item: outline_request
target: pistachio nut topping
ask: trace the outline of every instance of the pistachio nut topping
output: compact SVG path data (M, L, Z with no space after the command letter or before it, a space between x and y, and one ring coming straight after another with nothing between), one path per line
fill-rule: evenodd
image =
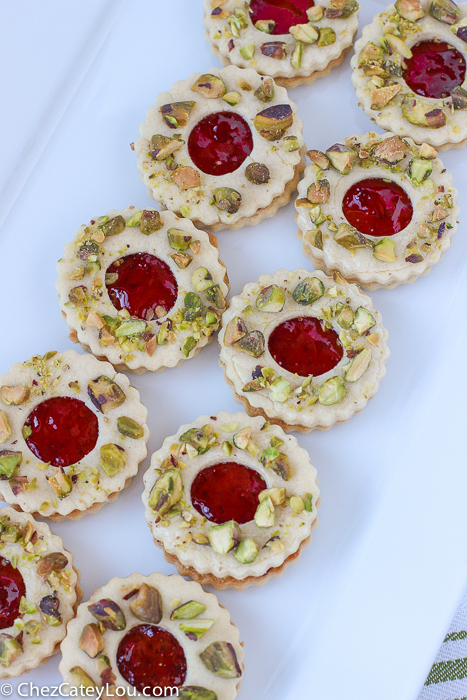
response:
M62 642L62 658L59 669L71 695L81 692L93 692L106 686L108 696L124 693L128 698L144 689L146 694L153 689L155 696L161 687L176 687L178 697L188 700L235 700L244 668L244 651L239 639L239 631L231 620L228 610L219 604L216 596L203 590L199 584L176 575L167 576L157 573L146 576L136 573L126 578L114 578L101 588L93 593L90 599L78 607L77 615L68 625L66 638ZM12 658L17 651L12 650L7 652ZM0 652L4 642L0 637ZM8 639L4 644L13 647ZM139 663L134 663L135 654Z
M225 266L219 259L216 239L212 235L196 229L188 219L181 220L171 212L160 213L152 209L138 210L131 206L120 213L113 211L79 229L72 243L67 244L64 256L58 264L59 278L57 283L60 305L70 330L70 337L97 356L105 356L117 369L129 369L137 373L176 366L188 357L193 357L211 341L220 324L229 288ZM104 413L126 400L115 386L103 377L90 383L89 394L96 407ZM104 237L99 244L94 240L101 227L115 220L127 222L120 234ZM3 404L12 397L16 401L23 401L24 386L10 387L5 385L0 391ZM77 256L86 256L86 270L78 286L69 273L74 268ZM135 279L143 279L146 291L135 292ZM91 256L93 268L88 270Z
M219 55L224 65L232 64L241 68L254 67L260 74L274 78L278 84L293 87L302 83L312 83L318 76L329 73L329 68L341 62L344 53L351 45L358 26L359 3L355 0L330 0L323 4L316 4L306 10L293 10L294 14L284 6L275 7L271 13L274 17L268 17L263 6L258 15L255 6L245 6L243 0L227 0L213 8L212 0L204 0L204 21L213 52ZM281 20L281 9L284 15Z
M51 533L49 528L44 522L36 522L31 515L18 512L10 507L2 508L0 519L1 565L0 575L2 588L9 591L2 605L2 632L0 636L0 679L15 677L32 670L46 661L53 653L65 636L67 623L73 618L81 593L78 584L79 575L73 565L73 557L64 547L61 539Z
M376 16L370 24L363 29L362 37L355 43L355 53L351 62L353 70L352 80L360 103L366 113L383 129L391 131L403 139L408 137L418 144L425 142L439 150L463 146L467 141L467 123L465 116L467 101L459 97L465 89L466 38L467 7L449 0L398 0ZM428 60L438 65L436 76L419 58L422 51L427 51ZM443 62L442 49L451 55L451 64Z
M160 450L152 456L151 465L144 478L145 484L143 499L147 521L156 544L164 548L166 558L177 566L180 571L203 583L211 583L215 588L244 587L261 583L268 572L289 563L291 555L306 542L317 523L319 496L315 469L311 466L308 454L299 447L295 438L286 435L280 427L268 424L262 417L249 418L245 413L230 414L223 412L212 416L201 416L194 424L182 426L176 435L168 437ZM172 480L176 472L179 480L179 498L161 513L155 511L153 494L167 474ZM184 599L174 605L171 620L211 619L200 598ZM290 505L290 497L302 498L304 505L299 514ZM198 630L188 625L184 631L191 634L205 633L203 622ZM272 536L276 545L267 545Z
M312 259L316 267L331 274L337 271L345 279L371 290L381 287L391 288L403 283L409 283L428 272L449 247L457 226L458 211L456 190L434 147L425 142L420 147L410 139L388 133L383 136L370 132L362 136L355 135L347 138L343 144L336 144L324 154L318 151L308 151L311 161L299 185L295 219L299 227L298 238L302 241L304 254ZM379 55L377 46L365 50L365 56ZM415 250L413 243L423 237L427 244Z
M98 360L89 354L80 355L72 350L62 353L50 352L42 356L34 356L25 362L13 365L7 374L0 377L2 385L10 388L22 385L24 400L5 406L9 429L0 450L0 492L3 499L20 510L55 520L80 517L88 512L95 512L106 503L118 497L120 491L128 485L147 453L146 444L149 438L146 408L141 404L138 391L131 386L126 376L117 373L110 364ZM42 558L40 572L58 571L63 562Z
M252 69L242 70L234 66L213 70L205 74L193 74L185 80L175 83L172 89L159 96L140 129L141 136L135 143L138 169L151 197L181 218L190 219L198 226L206 225L215 231L225 228L239 228L272 214L288 202L304 165L304 144L301 121L297 115L296 105L290 100L285 89L277 86L271 78L264 78ZM246 11L238 6L243 14L229 13L228 32L243 32L242 23L249 22ZM216 142L213 135L220 121L226 137L223 141L224 156L216 158ZM280 53L280 42L264 42L266 33L255 28L254 32L262 37L263 50L273 54ZM174 260L181 269L191 266L189 258L177 255ZM251 187L264 184L268 187ZM261 54L259 45L256 54Z
M331 279L318 270L312 277L303 269L292 271L280 270L273 275L264 275L255 283L246 285L241 294L233 298L223 320L224 326L219 335L220 363L237 400L253 415L261 414L268 420L276 422L288 430L298 429L305 432L315 428L327 428L350 417L357 410L361 410L375 393L385 372L384 364L388 356L387 335L369 297L338 275ZM293 466L280 446L276 445L259 456L266 469L274 471L283 481L289 481L293 474ZM262 355L247 357L241 346L252 333L262 334ZM273 290L281 290L278 306L267 306ZM242 337L237 341L231 335L233 327L242 329ZM390 248L377 250L381 257L390 257ZM350 373L349 362L359 356ZM366 337L375 334L375 345ZM366 348L372 352L361 354Z

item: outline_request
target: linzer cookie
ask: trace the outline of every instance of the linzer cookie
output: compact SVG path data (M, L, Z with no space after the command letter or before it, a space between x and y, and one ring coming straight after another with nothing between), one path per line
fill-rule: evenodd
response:
M167 576L157 573L146 576L136 573L126 578L112 578L109 583L93 593L89 601L79 606L77 616L68 626L66 638L62 644L62 659L59 669L70 690L84 686L88 696L92 697L92 690L104 689L108 697L120 697L123 690L128 698L142 694L146 697L168 697L175 694L182 700L234 700L239 690L244 667L244 653L237 628L231 621L228 611L218 603L216 596L203 590L199 584L176 575Z
M141 135L134 145L140 175L150 194L161 206L193 221L196 226L207 226L215 231L227 228L235 229L254 224L275 214L280 207L288 203L304 167L303 123L296 114L296 106L289 98L285 89L277 86L271 78L264 78L253 70L241 70L233 65L223 69L213 69L204 74L194 73L185 80L176 82L169 91L161 94L149 110L140 130Z
M160 450L153 454L150 467L144 477L145 487L143 495L146 519L153 535L155 544L163 548L165 558L177 567L178 572L217 589L231 588L242 589L252 585L263 585L273 576L280 576L291 563L298 560L302 549L311 541L311 534L318 522L319 493L315 468L311 465L308 453L299 446L295 438L286 435L280 427L268 423L261 417L252 418L242 412L233 414L222 412L212 416L201 416L191 424L182 426L175 435L168 437Z
M99 361L91 355L82 355L70 350L63 353L49 352L43 356L34 356L25 362L13 365L8 372L0 377L0 494L2 499L17 509L57 521L65 518L77 520L86 514L97 512L104 504L117 498L121 490L128 486L147 453L146 445L149 438L146 409L140 401L139 392L131 386L125 375L117 374L110 364Z
M253 68L261 74L273 77L277 84L290 88L303 84L309 84L318 78L328 75L332 68L341 63L347 50L352 46L352 41L358 27L359 3L355 0L327 0L322 4L316 4L311 0L250 0L249 4L241 0L204 0L204 20L207 38L210 42L212 52L219 57L223 65L233 64L242 68Z
M457 226L456 220L459 213L456 190L435 149L427 144L418 147L411 139L403 139L390 133L383 136L370 133L363 136L352 136L343 143L335 143L325 153L315 150L308 151L311 161L299 186L299 195L295 203L299 238L303 243L303 253L312 259L314 266L329 274L336 270L347 280L372 290L382 287L391 288L403 283L411 283L420 276L427 274L449 248Z
M79 574L73 565L73 556L64 548L61 538L52 534L47 524L35 521L31 515L18 512L12 508L7 507L0 510L0 588L1 594L0 617L0 680L15 677L27 672L46 662L50 656L57 652L66 633L66 625L74 616L82 593L78 585Z
M153 209L140 210L130 207L123 211L113 211L79 228L73 241L67 244L64 256L58 263L59 277L57 287L61 309L70 329L70 338L101 359L110 361L117 370L128 369L138 374L175 366L197 355L212 339L219 326L229 287L225 265L219 260L216 236L194 228L192 221L179 219L171 212L160 213Z
M241 294L232 298L230 306L223 319L223 328L219 334L220 362L235 398L251 416L261 415L284 429L305 432L315 429L328 429L336 423L345 422L355 413L363 409L370 398L374 396L385 373L385 363L388 357L387 332L383 326L380 315L373 307L371 299L336 272L333 280L322 273L298 269L293 272L280 270L273 275L262 275L256 283L246 285Z
M464 147L467 142L467 86L466 82L467 34L467 3L456 4L450 0L399 0L375 17L372 23L363 29L362 37L355 43L355 53L351 63L353 70L352 81L356 89L357 97L365 112L381 127L402 137L407 136L419 144L426 142L439 150Z

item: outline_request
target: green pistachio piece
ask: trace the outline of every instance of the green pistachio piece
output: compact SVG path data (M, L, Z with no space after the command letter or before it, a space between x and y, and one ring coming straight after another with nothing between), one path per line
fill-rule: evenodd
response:
M384 140L375 148L374 153L375 157L381 162L391 165L400 162L405 156L408 150L407 146L399 136L393 136Z
M68 671L72 677L73 681L77 687L82 687L86 689L91 688L95 689L96 685L92 679L82 668L78 666L74 666Z
M449 25L453 25L459 20L461 15L459 7L451 0L431 0L428 11L431 16L440 21Z
M283 138L282 145L284 152L293 152L299 150L300 146L297 136L288 136Z
M282 60L286 58L287 54L287 43L280 41L273 41L271 42L266 42L261 45L260 49L263 55L276 60Z
M296 302L301 305L309 305L324 295L325 291L324 284L317 277L307 277L297 285L293 293L293 297Z
M5 633L0 633L0 663L2 667L7 668L23 653L22 645L14 638L10 635Z
M213 201L216 207L220 210L232 214L236 213L240 208L242 200L242 195L234 189L226 187L215 188L213 192Z
M84 627L80 637L78 645L80 649L84 651L90 658L94 658L104 650L105 646L103 636L97 623L89 623Z
M442 109L438 108L433 109L433 105L429 103L416 98L404 97L401 103L401 108L403 116L411 123L417 126L423 126L431 128L442 128L446 123L447 119L446 114Z
M108 237L122 233L125 229L126 225L124 218L120 215L114 217L106 222L97 227L106 237Z
M53 595L48 595L42 598L39 603L39 608L44 615L46 623L50 626L57 626L62 624L62 618L59 611L60 601L55 591Z
M306 242L312 246L317 248L323 251L323 244L322 233L320 229L311 230L306 232L305 237Z
M224 346L228 347L238 342L241 338L245 337L248 333L247 327L244 321L241 317L236 316L229 322L226 328L224 336Z
M342 174L346 175L350 173L356 161L357 155L350 147L340 143L336 143L329 148L326 152L327 157L335 169L339 171Z
M60 471L57 471L55 476L48 478L48 482L60 499L67 497L71 493L73 484L71 478L67 475Z
M320 5L315 5L307 9L306 13L309 21L312 22L316 22L320 21L323 17L324 13L324 7Z
M285 378L281 377L277 377L271 385L270 390L272 400L277 402L284 403L289 398L291 391L291 386L289 382Z
M343 368L346 382L356 382L364 373L367 370L370 363L372 354L371 349L365 348Z
M400 84L388 85L390 86L380 87L376 88L371 91L371 100L372 100L370 108L373 110L379 110L386 106L397 94L401 91L402 87Z
M292 496L290 499L290 505L292 509L296 514L300 514L305 508L304 502L302 498L296 496Z
M170 228L167 233L169 243L172 248L178 251L183 251L187 250L191 243L193 239L192 235L188 235L185 231L179 229Z
M22 526L18 523L10 523L6 525L6 526L1 535L1 541L4 543L16 543L22 536Z
M319 31L311 24L297 24L290 27L289 32L296 40L306 44L311 44L317 41L319 37Z
M257 114L254 120L254 125L259 134L269 141L275 141L280 139L284 135L285 131L291 127L293 123L293 115L291 106L288 104L281 104L269 107Z
M330 185L327 179L318 180L308 187L307 192L307 197L308 201L315 205L321 204L325 204L329 200L330 194Z
M278 453L278 450L274 448L270 448L267 450L263 450L261 457L261 461L264 466L271 469L286 482L293 476L293 471L288 458L284 453ZM273 452L275 456L272 455Z
M297 70L301 67L303 56L303 42L297 41L292 54L291 59L291 66Z
M117 420L117 427L119 432L123 435L130 438L134 439L138 439L144 437L144 430L142 426L132 418L125 416L120 416Z
M375 245L373 253L373 257L383 262L395 262L395 242L390 238L384 237Z
M335 242L348 250L353 250L368 247L373 247L371 242L351 225L347 223L340 223L334 237Z
M23 457L21 452L8 450L0 451L0 480L9 480L16 476L19 470Z
M181 620L191 619L195 618L201 614L206 610L206 606L203 604L193 600L191 600L186 603L180 605L175 608L172 612L170 616L170 620L174 620L183 619Z
M197 103L189 100L183 102L178 102L166 104L160 107L160 112L163 119L169 128L175 129L179 127L183 127L187 125L191 111Z
M178 693L179 700L218 700L218 696L215 692L202 687L196 686L187 686L179 688L179 695Z
M184 141L159 134L156 134L152 136L149 148L149 153L154 160L159 162L164 160L184 145Z
M237 561L242 564L247 564L251 563L255 561L259 553L258 547L252 538L249 537L242 540L236 550L234 556Z
M115 333L115 337L126 337L134 335L139 335L145 332L147 328L147 322L140 320L133 319L135 320L124 321L118 328Z
M29 398L30 394L30 390L26 387L21 385L13 386L5 386L0 387L0 400L7 405L21 405Z
M108 477L113 477L126 466L127 460L125 450L118 445L110 443L100 447L100 466Z
M274 526L275 522L275 515L274 506L270 497L265 497L259 504L256 510L254 517L255 522L257 526L263 528L270 527Z
M426 14L422 8L420 0L396 0L395 4L395 8L398 13L402 18L407 20L411 22L414 22L421 18Z
M239 53L240 51L241 56L246 60L250 60L253 58L255 51L256 47L255 44L246 44L241 47Z
M242 673L239 665L234 647L230 643L219 641L211 644L199 655L205 667L213 674L222 678L236 678L241 677Z
M376 321L369 311L363 307L359 307L355 314L354 322L354 326L358 333L362 335L375 325Z
M202 619L200 620L193 620L189 622L184 623L180 623L179 627L181 631L185 633L188 638L194 641L199 639L211 628L215 621L215 620Z
M62 552L54 552L42 557L39 561L36 571L38 575L46 578L53 572L59 572L66 568L68 564L68 559Z
M266 165L258 163L250 163L245 170L245 176L248 181L258 185L268 183L270 179L270 173L268 168Z
M219 309L224 309L226 305L226 301L223 293L219 284L215 284L206 290L206 295L207 299Z
M160 519L175 505L179 502L182 497L184 489L181 475L178 469L173 468L168 470L161 475L156 482L151 492L149 500L149 507L155 512L156 516Z
M194 272L192 276L192 283L193 287L197 292L204 291L213 285L213 279L211 273L204 267L198 267Z
M241 539L241 532L239 526L235 521L232 520L220 525L214 525L210 527L207 534L211 547L217 552L221 554L227 554L232 549L238 545Z
M308 493L307 492L303 498L303 499L305 510L308 512L312 512L312 494Z
M260 357L265 352L265 341L263 333L255 330L242 337L239 341L235 343L235 348L240 351L248 354L256 358Z
M243 428L233 435L233 442L236 447L243 450L247 447L251 434L251 426Z
M202 316L204 308L203 304L199 295L193 292L188 292L185 297L184 303L185 305L184 312L184 316L185 320L191 321L196 319Z
M187 431L180 436L180 442L185 443L189 443L197 448L199 454L206 452L209 444L209 438L211 425L207 425L200 429L198 428L192 428Z
M412 181L416 185L420 185L424 181L429 178L433 170L433 166L431 161L420 158L413 158L409 165L407 170L408 174Z
M186 358L187 357L188 357L190 353L196 346L198 342L193 336L189 336L185 341L182 347L182 352Z
M354 321L354 314L352 309L350 305L345 305L341 310L338 315L336 319L337 322L343 329L348 330L350 329Z
M387 44L393 52L399 54L404 58L408 59L412 57L412 52L407 46L404 41L398 37L392 34L386 34L384 38Z
M269 34L271 34L275 27L277 23L273 20L258 20L255 24L256 29L257 29L262 32Z
M191 87L191 90L200 94L209 99L213 99L221 97L226 94L227 91L223 82L219 77L212 74L201 74L199 77Z
M271 102L274 98L275 95L274 84L273 80L270 78L261 78L262 81L259 87L255 90L254 94L256 98L265 103Z
M281 505L285 502L286 496L286 489L282 487L272 487L274 488L267 489L263 491L259 494L259 502L262 502L265 498L270 498L274 506L275 505Z
M84 261L88 261L88 259L96 260L100 250L99 244L96 241L86 240L80 247L77 252L77 257Z
M150 586L143 582L139 589L136 597L131 600L130 605L131 612L140 620L154 624L158 624L161 620L163 616L162 598L160 592L154 587Z
M149 235L163 228L163 223L161 219L159 211L149 210L143 210L141 214L140 231L145 235Z
M123 404L126 399L125 395L121 388L107 376L103 375L94 380L90 380L88 384L88 394L95 407L100 411L105 414L111 410Z
M452 105L455 110L463 110L467 109L467 90L466 90L460 86L456 86L451 92ZM466 17L465 36L463 40L467 42L467 19Z
M330 45L336 43L336 33L332 28L328 27L323 27L319 29L319 35L318 46L321 47Z
M355 0L330 0L329 4L325 11L325 17L328 19L346 19L359 10L359 3Z
M69 292L68 297L70 303L76 307L81 305L85 301L87 292L87 286L81 285L72 288Z
M112 600L108 599L101 599L95 603L88 605L88 609L96 620L106 628L115 631L123 631L126 627L126 621L124 613L120 606Z
M167 344L168 340L169 333L171 329L171 321L164 321L161 325L157 337L157 342L159 345L163 345Z
M268 313L277 313L283 310L285 302L285 290L277 285L270 285L261 290L256 300L256 307L261 311Z
M324 382L320 389L318 396L319 402L323 405L327 406L339 403L345 398L347 391L341 376L335 376Z
M327 171L330 167L330 161L328 157L322 152L317 150L309 150L306 154L314 164L318 166L320 170Z

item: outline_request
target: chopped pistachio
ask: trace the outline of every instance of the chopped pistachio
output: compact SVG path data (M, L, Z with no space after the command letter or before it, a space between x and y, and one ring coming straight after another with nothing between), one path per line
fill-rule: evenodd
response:
M124 613L120 606L112 600L108 599L101 599L95 603L88 605L88 609L95 618L106 628L115 631L123 631L126 627L126 621Z
M341 402L345 397L347 392L342 379L340 376L335 376L324 382L320 389L318 396L319 402L323 405L329 406Z
M201 660L206 668L214 675L224 678L239 678L242 674L233 645L226 642L219 641L211 643L200 655Z
M154 624L158 624L161 620L163 615L162 598L160 592L155 587L142 583L136 596L131 601L130 606L131 612L140 620Z
M261 101L267 103L273 100L275 95L274 84L273 80L270 78L261 78L262 81L260 85L254 93L255 97Z
M211 273L204 267L198 267L194 272L192 276L192 284L194 289L198 292L206 290L213 285L213 279Z
M225 96L226 90L223 82L219 77L212 74L201 74L199 77L191 87L192 91L202 94L205 98L213 99Z
M200 602L193 600L191 600L174 608L170 616L170 620L187 619L192 619L197 617L201 614L206 610L206 606Z
M242 200L242 195L234 189L227 187L220 187L213 190L213 201L218 210L225 211L230 214L235 214L240 208Z
M221 554L225 554L238 545L241 539L241 532L239 526L235 521L232 520L220 525L212 525L207 533L211 547L217 552Z
M242 564L249 564L255 561L259 553L258 547L252 538L249 537L242 540L236 550L234 556L237 561Z

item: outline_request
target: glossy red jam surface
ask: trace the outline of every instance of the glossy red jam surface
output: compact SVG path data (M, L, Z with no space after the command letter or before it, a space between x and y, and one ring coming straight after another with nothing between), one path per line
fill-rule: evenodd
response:
M191 487L191 499L196 510L210 521L219 524L232 520L240 524L252 521L259 502L258 497L260 492L268 488L266 483L258 472L244 465L233 462L222 462L206 468L200 471L195 478Z
M137 253L117 259L107 270L105 274L118 273L118 280L107 285L107 289L111 302L117 310L127 309L132 316L145 320L150 320L156 316L156 307L163 307L167 314L174 305L177 299L178 287L176 280L169 266L163 261L148 253Z
M208 115L199 121L191 132L188 141L188 148L190 156L195 166L203 172L214 176L218 176L230 173L238 169L253 150L253 139L249 125L240 115L228 111L224 111Z
M297 317L284 322L275 328L270 335L268 345L270 353L276 362L287 371L305 377L310 375L319 376L333 369L343 357L343 348L339 341L337 333L333 330L322 327L320 320L312 317Z
M42 402L31 411L24 425L32 431L26 439L27 446L39 460L57 467L65 467L77 463L93 450L96 444L99 432L97 416L81 401L75 398L65 397L53 397Z
M20 603L22 596L26 597L26 589L23 578L18 569L13 567L9 561L0 556L0 629L6 629L12 625L18 616Z
M272 32L273 35L284 34L288 34L290 27L297 24L308 23L308 19L306 10L315 5L313 0L251 0L249 9L251 21L255 24L259 20L274 20L276 24Z
M116 659L119 672L128 683L140 692L145 688L150 688L145 693L152 697L151 690L173 686L180 687L184 682L187 671L187 665L183 648L172 634L163 628L149 624L142 624L132 628L122 639L117 649Z
M342 205L344 215L349 223L357 229L360 233L380 237L385 236L389 237L405 229L412 219L413 209L410 199L407 194L399 185L394 182L378 178L368 178L355 183L344 196Z
M431 40L421 42L410 48L413 55L411 59L405 59L406 68L403 72L403 76L406 83L416 94L427 97L439 99L448 97L454 88L461 85L464 81L466 73L466 59L457 49L445 42Z

